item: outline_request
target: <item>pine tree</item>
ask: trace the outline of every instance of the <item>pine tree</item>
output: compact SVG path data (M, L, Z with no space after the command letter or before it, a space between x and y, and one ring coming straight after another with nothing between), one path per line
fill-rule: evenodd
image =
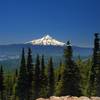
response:
M61 89L59 88L62 88L61 84L62 86L61 81L61 79L63 72L64 65L63 65L61 61L60 60L59 66L57 70L57 75L56 80L58 81L56 81L55 94L57 96L61 96L61 90L60 92Z
M17 82L16 93L19 99L20 100L28 100L26 99L28 94L27 91L28 93L27 87L28 89L28 74L26 65L25 61L25 57L24 48L22 51L22 55L20 68L18 80Z
M58 88L58 84L61 78L61 72L62 64L63 66L61 59L59 65L56 69L55 67L55 95L59 96L58 93L59 95L58 91L59 93Z
M58 85L58 91L60 92L58 92L61 97L61 95L64 96L68 95L75 96L80 96L81 94L80 84L80 80L81 76L80 78L80 72L77 66L72 59L73 54L72 53L72 48L69 41L68 40L67 45L64 50L64 59L65 57L64 65L62 69L62 73L61 78Z
M87 96L88 96L88 92L89 80L90 70L92 63L91 59L89 59L85 61L82 60L80 56L78 56L78 58L76 62L81 74L81 85L82 95Z
M40 59L39 55L37 55L36 60L35 70L34 79L34 99L39 98L40 94L40 82L41 84L40 75Z
M13 95L12 97L14 99L12 100L16 100L16 88L18 76L18 69L16 69L13 76L13 87L12 85L13 91L12 90Z
M63 67L62 61L60 61L58 70L57 77L57 82L59 82L61 78L61 71L62 65Z
M16 84L18 76L18 70L16 68L13 78L13 83Z
M89 93L90 96L100 96L100 39L98 35L98 33L95 33L94 47L93 58L93 64L91 68L90 76L90 80Z
M15 73L16 79L18 76L18 68L17 70L16 68Z
M53 96L55 91L55 78L53 64L52 57L51 57L48 62L48 97Z
M8 76L8 84L7 82L8 88L8 97L9 99L7 100L10 100L12 98L13 92L13 85L14 87L13 77L10 73Z
M28 76L28 98L26 99L31 100L33 99L33 89L34 75L34 71L32 59L32 53L30 48L29 47L28 52L27 62Z
M0 99L3 100L4 100L4 73L2 65L0 68Z
M42 56L41 63L41 88L40 95L41 97L46 98L47 96L47 77L45 71L44 56Z

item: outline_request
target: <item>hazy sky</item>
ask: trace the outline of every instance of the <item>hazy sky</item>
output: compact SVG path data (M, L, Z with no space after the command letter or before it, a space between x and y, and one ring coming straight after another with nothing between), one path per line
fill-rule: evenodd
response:
M31 40L37 38L41 37L47 34L49 34L53 37L61 41L64 41L71 40L73 45L84 46L92 46L93 42L93 33L96 32L100 32L100 0L0 0L0 44L17 43L23 43Z

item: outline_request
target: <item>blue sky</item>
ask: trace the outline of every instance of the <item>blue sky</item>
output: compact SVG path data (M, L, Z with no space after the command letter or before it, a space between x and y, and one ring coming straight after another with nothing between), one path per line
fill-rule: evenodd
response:
M0 44L19 43L23 43L31 40L37 38L44 36L45 34L49 34L53 37L59 40L66 42L67 40L71 40L73 45L84 46L92 46L93 42L93 36L94 32L100 32L100 0L0 0Z

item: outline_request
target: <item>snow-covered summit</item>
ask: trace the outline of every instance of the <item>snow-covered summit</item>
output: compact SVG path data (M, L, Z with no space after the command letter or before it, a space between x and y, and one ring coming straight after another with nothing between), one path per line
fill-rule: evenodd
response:
M62 46L66 44L55 39L48 35L45 36L39 39L37 39L27 42L28 43L35 45L57 45L55 46L59 45L57 46Z

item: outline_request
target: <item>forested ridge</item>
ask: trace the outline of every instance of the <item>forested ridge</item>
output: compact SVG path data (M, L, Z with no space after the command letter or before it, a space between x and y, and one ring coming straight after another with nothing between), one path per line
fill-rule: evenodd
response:
M66 95L75 96L100 96L100 41L99 34L97 33L95 33L94 43L93 56L87 60L84 61L78 56L76 61L73 60L73 50L70 41L67 42L65 47L63 55L64 59L61 59L61 60L58 65L60 66L56 67L54 66L54 62L52 57L49 58L48 63L45 63L45 55L37 55L36 59L32 59L33 57L32 53L31 48L28 48L28 52L25 52L24 48L22 48L22 52L20 64L20 68L14 70L16 71L12 72L5 72L5 71L2 65L1 64L0 71L0 100L36 100L36 99L41 97L44 98L48 98L51 96L68 96ZM35 60L35 63L33 63L33 60Z

